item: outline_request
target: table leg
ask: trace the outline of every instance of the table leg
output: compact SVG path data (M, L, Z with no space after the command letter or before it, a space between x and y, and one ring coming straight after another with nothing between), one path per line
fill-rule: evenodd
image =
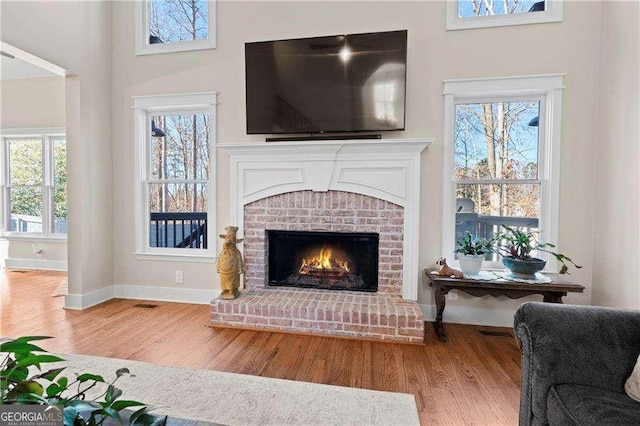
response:
M448 290L440 286L435 286L434 293L437 310L436 320L434 324L435 329L437 334L440 341L447 342L447 335L444 329L442 321L443 313L446 304L446 300L445 296L448 292Z
M552 303L556 303L563 304L562 299L563 295L566 295L566 293L545 293L544 295L543 302Z

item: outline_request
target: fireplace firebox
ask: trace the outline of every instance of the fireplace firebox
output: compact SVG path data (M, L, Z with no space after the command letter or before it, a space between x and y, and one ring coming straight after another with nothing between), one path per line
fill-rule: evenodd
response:
M379 233L362 233L267 230L268 252L268 286L284 286L374 292L378 291L378 255Z

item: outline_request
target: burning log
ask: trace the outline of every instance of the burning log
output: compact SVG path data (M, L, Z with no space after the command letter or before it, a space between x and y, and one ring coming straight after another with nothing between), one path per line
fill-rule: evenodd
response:
M298 272L302 275L323 276L332 277L340 277L349 273L348 261L335 259L332 256L332 250L323 248L318 255L310 259L303 259Z

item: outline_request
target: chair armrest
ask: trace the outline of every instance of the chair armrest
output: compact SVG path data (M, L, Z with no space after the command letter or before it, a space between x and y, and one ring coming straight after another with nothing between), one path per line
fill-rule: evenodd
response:
M588 306L567 305L535 302L529 302L520 306L515 314L514 329L522 351L522 375L520 409L520 425L530 425L533 419L547 423L547 396L551 387L556 384L567 383L585 385L624 393L624 382L633 369L640 352L640 311L636 311Z

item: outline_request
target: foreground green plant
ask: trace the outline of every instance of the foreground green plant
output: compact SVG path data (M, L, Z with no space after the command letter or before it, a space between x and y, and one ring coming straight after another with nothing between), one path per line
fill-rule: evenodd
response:
M501 226L506 230L495 235L494 238L498 243L497 250L502 256L524 261L528 261L532 260L531 251L536 250L548 253L554 256L562 265L559 274L568 274L568 266L566 262L570 263L576 268L580 269L582 266L577 265L571 258L548 249L557 247L554 244L539 242L536 237L534 231L524 231L504 225Z
M31 342L51 338L43 336L26 336L0 343L0 353L3 357L0 373L0 404L60 405L64 406L64 425L69 426L94 426L101 425L111 419L123 425L121 410L132 407L138 408L128 419L129 424L150 425L164 425L167 417L157 417L148 413L152 408L141 402L121 399L122 391L114 385L120 377L131 374L127 368L118 369L115 373L115 378L109 383L102 376L88 373L80 374L71 380L61 374L67 367L55 368L44 371L40 368L42 364L64 361L64 359L51 354ZM88 399L87 392L99 384L107 389L94 399Z

